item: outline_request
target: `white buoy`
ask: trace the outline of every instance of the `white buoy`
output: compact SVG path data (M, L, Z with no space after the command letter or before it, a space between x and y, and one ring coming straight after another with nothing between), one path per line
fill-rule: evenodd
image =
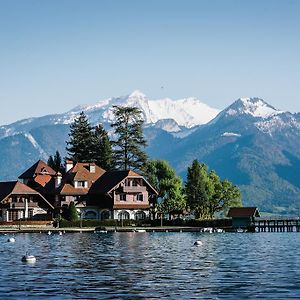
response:
M58 234L61 235L63 234L60 230Z
M52 234L51 231L48 231L47 234L50 235Z
M36 261L36 260L35 256L31 255L27 255L26 253L26 255L22 257L22 262L31 263L35 263Z
M15 238L11 237L6 241L13 243L15 242Z
M194 245L195 246L199 246L203 244L200 240L199 240L195 242Z

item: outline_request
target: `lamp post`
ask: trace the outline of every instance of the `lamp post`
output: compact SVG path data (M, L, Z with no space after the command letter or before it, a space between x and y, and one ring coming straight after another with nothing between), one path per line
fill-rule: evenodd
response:
M82 228L82 211L80 211L80 228Z

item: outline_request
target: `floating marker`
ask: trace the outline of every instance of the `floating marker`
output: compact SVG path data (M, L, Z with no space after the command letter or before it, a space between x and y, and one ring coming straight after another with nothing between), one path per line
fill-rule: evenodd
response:
M26 253L26 255L22 257L22 262L29 263L35 263L36 261L36 260L35 256L31 255L27 255Z
M7 240L7 241L13 243L15 242L15 238L12 237Z
M200 240L199 240L195 242L194 245L195 246L199 246L203 244Z

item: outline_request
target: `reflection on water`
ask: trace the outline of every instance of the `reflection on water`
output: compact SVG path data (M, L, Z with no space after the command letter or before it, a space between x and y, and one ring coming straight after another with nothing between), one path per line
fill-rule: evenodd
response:
M83 233L71 233L60 236L55 234L50 236L43 234L16 234L16 243L7 243L8 235L0 235L0 260L1 264L0 299L10 298L21 299L27 296L31 298L82 299L178 299L204 298L209 299L239 299L246 298L257 299L268 298L277 299L300 298L300 263L299 259L300 233L218 234L194 233L111 233L105 234ZM36 256L37 262L33 265L26 265L20 261L26 251ZM197 240L201 240L203 244L196 247L192 245Z

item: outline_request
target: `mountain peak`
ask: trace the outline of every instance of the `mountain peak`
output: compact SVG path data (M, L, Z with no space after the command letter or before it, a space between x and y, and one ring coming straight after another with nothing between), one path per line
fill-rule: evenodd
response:
M268 118L268 117L276 115L283 112L276 109L263 100L263 99L255 97L254 98L250 98L246 97L248 98L240 98L237 100L230 106L225 110L227 116L228 115L239 115L244 114L249 115L256 118Z
M128 97L129 99L133 98L137 99L141 99L143 100L147 99L146 95L139 90L134 90Z

